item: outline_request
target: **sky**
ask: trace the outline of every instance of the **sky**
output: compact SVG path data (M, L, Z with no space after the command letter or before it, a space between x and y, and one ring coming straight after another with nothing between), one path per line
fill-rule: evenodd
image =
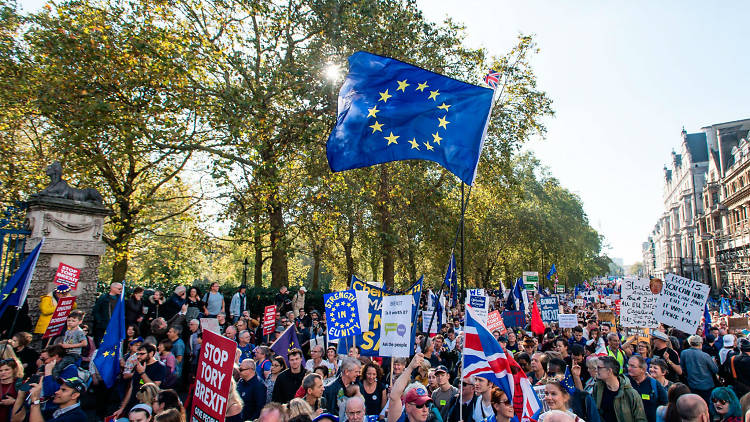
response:
M663 166L669 163L671 150L680 150L682 126L691 134L708 125L750 117L750 56L748 52L750 3L737 1L717 2L681 1L482 1L419 0L418 4L430 21L439 22L448 17L465 25L468 46L485 48L492 54L502 55L512 47L519 33L533 34L540 52L532 63L538 78L538 87L549 94L556 114L546 121L546 138L533 141L528 145L565 187L579 195L592 225L604 235L610 257L622 258L626 265L641 260L641 247L663 211Z
M534 140L528 145L565 187L580 196L592 225L604 235L609 256L623 259L626 265L641 260L641 247L663 210L663 166L669 163L671 149L680 150L682 127L692 134L707 125L750 117L750 55L746 46L750 36L750 2L734 1L715 2L695 1L539 1L417 0L428 21L440 22L448 16L466 26L466 41L469 46L486 48L491 54L502 55L514 45L518 34L533 34L540 52L532 62L540 87L552 98L555 116L545 121L548 131L545 139ZM44 4L44 0L19 0L23 11L35 11Z

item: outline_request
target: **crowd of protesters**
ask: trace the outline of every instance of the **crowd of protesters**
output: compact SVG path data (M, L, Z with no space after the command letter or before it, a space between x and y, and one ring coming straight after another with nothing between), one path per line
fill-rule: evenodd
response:
M418 330L412 359L364 356L357 345L351 345L344 356L336 345L315 341L326 336L325 310L306 307L304 286L293 293L283 287L275 297L276 313L272 335L263 335L262 315L251 315L244 285L226 301L215 282L205 294L195 287L178 286L168 295L135 287L126 300L126 338L122 344L121 371L114 388L106 388L91 364L123 287L116 282L99 298L92 310L93 327L82 324L86 314L80 309L71 312L64 333L50 341L40 341L57 299L71 293L62 286L39 305L42 313L33 334L19 331L0 345L0 421L79 421L90 420L145 421L185 421L202 341L202 321L214 320L220 334L238 343L226 415L226 421L299 422L323 421L454 422L509 421L523 416L523 394L508 395L483 377L462 377L464 306L453 307L436 334L428 335ZM543 398L544 410L538 418L547 422L562 421L608 422L743 421L750 408L750 343L747 330L729 330L727 320L714 314L715 323L707 333L684 333L663 326L651 331L648 339L628 335L615 324L598 320L597 311L608 306L596 300L578 308L563 300L564 312L578 314L579 326L561 329L554 322L536 335L526 325L492 333L509 356L513 358ZM287 357L277 356L269 346L288 329L295 329L300 347L289 350ZM503 310L504 299L499 292L488 292L491 309Z

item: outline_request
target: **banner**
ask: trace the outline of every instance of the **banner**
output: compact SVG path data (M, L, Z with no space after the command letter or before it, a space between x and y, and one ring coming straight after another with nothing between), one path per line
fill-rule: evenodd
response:
M276 305L272 305L264 307L263 328L263 334L264 336L272 334L274 330L275 322Z
M190 418L190 422L224 422L227 408L227 399L230 390L232 373L237 343L211 331L204 331L197 370L193 398L193 405Z
M505 334L507 331L503 319L498 310L496 310L489 313L487 319L487 327L488 331L493 332L497 330L502 334Z
M469 289L466 299L466 305L471 306L475 311L474 315L476 316L478 320L483 326L487 326L487 318L489 310L489 302L488 297L484 295L484 289Z
M526 323L526 314L522 311L504 311L502 314L502 318L505 326L508 328L525 327Z
M643 327L654 328L659 326L654 316L654 311L658 297L652 293L649 287L649 280L645 278L626 277L622 282L620 307L621 311L620 324L623 327Z
M554 322L558 322L559 306L558 298L554 296L547 297L540 297L539 302L540 307L540 311L543 322L548 323Z
M383 298L382 319L380 329L380 336L381 344L379 352L379 356L398 357L408 357L411 355L413 343L411 326L413 319L412 308L411 303L412 299L412 295L399 295L397 296L387 296Z
M351 289L332 293L324 295L324 304L328 335L329 340L336 340L343 337L348 337L361 334L362 332L358 310L357 297L355 290Z
M572 328L578 325L578 321L577 314L565 314L559 313L558 318L559 328Z
M585 299L580 298L576 298L575 301L575 306L579 307L580 308L585 306Z
M349 345L357 345L360 349L362 356L378 356L380 345L380 332L382 304L383 298L392 294L366 283L353 276L351 286L356 290L366 291L368 295L368 315L367 324L362 327L362 334L355 336L347 341ZM421 279L403 293L412 296L412 315L416 315L419 302L422 290L422 279ZM412 323L412 337L417 328Z
M76 290L80 277L81 270L71 266L69 266L61 262L58 266L56 274L53 280L53 282L57 284L70 286L71 290Z
M667 274L664 280L664 284L656 304L655 315L656 321L676 328L688 334L694 334L701 320L710 289L709 285L672 274Z
M66 297L60 298L50 320L46 330L42 338L44 339L60 335L66 325L68 315L69 315L73 308L76 297L72 296L68 296Z

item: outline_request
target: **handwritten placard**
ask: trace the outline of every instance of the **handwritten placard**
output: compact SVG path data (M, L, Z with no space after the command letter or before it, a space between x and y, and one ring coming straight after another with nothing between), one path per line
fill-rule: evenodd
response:
M654 328L658 326L658 323L654 316L654 312L658 296L653 294L649 287L649 280L645 278L628 277L623 280L621 286L621 292L622 298L620 302L621 314L620 321L620 325L624 327L643 327Z
M578 325L578 321L577 314L558 314L558 320L560 328L572 328Z
M694 334L700 322L709 293L710 287L706 284L668 273L664 280L664 285L658 298L654 314L656 321L676 328L688 334Z

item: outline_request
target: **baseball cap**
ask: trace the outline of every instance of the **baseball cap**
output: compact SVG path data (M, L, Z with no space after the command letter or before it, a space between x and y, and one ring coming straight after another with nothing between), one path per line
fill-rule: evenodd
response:
M731 334L727 334L723 336L723 347L728 348L734 347L735 343L735 336Z
M66 293L70 291L71 290L70 286L61 284L61 285L56 286L55 291L59 293Z
M339 421L338 417L330 413L322 413L313 419L312 422L317 422L324 419L329 419L333 421L334 422L339 422Z
M64 384L82 394L86 389L85 384L77 377L72 377L70 378L58 378L58 383L62 385Z
M744 352L750 351L750 340L743 338L739 340L739 346L741 351Z
M405 404L409 403L417 405L422 405L429 401L432 401L431 397L428 394L426 388L420 385L420 386L411 389L404 395L402 399Z
M299 288L299 290L305 292L306 294L307 290L306 287L303 286Z
M143 337L137 337L129 342L129 345L133 345L137 343L143 343L144 341Z
M435 373L440 372L448 373L448 368L443 365L438 365L435 369Z
M655 329L652 333L652 337L655 339L658 339L664 341L669 342L669 337L664 333L660 331L656 330Z

